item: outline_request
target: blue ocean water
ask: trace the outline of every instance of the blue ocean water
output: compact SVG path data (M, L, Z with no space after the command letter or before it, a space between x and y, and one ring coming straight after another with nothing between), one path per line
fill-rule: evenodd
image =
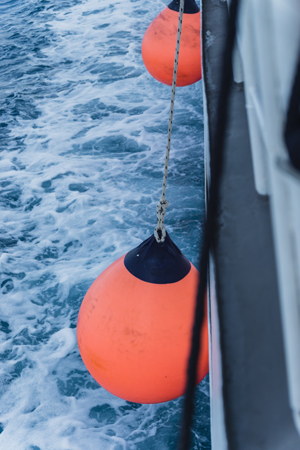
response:
M156 222L156 204L160 196L169 112L170 88L157 82L145 71L140 51L143 34L152 20L167 5L161 1L123 0L4 0L0 5L0 84L1 88L0 121L0 201L1 205L0 244L0 448L4 450L147 450L170 450L175 448L180 420L182 399L156 405L133 404L117 398L100 387L88 373L80 357L76 341L77 316L84 294L94 279L111 263L153 233ZM198 83L192 86L177 89L167 196L170 203L166 216L166 227L174 241L196 266L204 206L202 85ZM208 378L196 388L196 414L193 426L193 449L210 449Z

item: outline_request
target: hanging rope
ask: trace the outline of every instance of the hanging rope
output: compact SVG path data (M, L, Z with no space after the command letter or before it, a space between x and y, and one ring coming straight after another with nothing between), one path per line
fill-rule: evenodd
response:
M217 111L216 125L211 141L211 161L210 170L211 176L206 213L206 220L204 224L203 237L200 255L200 273L201 275L198 289L190 356L187 374L187 384L184 402L181 434L179 442L179 450L189 450L190 446L190 431L194 406L193 399L195 390L198 358L200 351L200 334L204 317L204 303L207 281L207 274L209 258L209 251L214 237L215 223L219 198L219 190L223 164L223 154L225 134L227 119L228 102L232 80L232 54L236 31L236 22L239 0L231 0L230 7L228 27L225 48L223 56L222 73L220 92L216 111Z
M164 218L167 207L169 203L166 198L165 194L166 192L167 176L170 150L172 127L174 109L176 85L180 43L182 27L182 23L184 8L184 0L180 0L179 14L177 36L175 55L174 67L173 72L172 89L170 109L168 132L168 138L166 151L164 172L163 181L162 194L160 200L157 205L157 225L154 231L154 235L158 243L164 242L166 235L166 231L164 227Z

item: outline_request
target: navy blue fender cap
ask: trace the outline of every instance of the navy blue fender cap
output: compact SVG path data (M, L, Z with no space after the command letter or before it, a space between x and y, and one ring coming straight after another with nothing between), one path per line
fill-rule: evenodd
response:
M187 14L194 14L199 12L200 10L197 4L196 4L194 0L185 0L184 5L184 13ZM173 0L168 6L168 8L174 11L179 12L180 2L180 0Z
M161 284L176 283L185 277L189 272L191 268L191 263L182 253L169 236L167 232L164 243L158 243L153 235L144 241L137 247L127 253L124 259L124 263L127 270L135 277L143 281L156 284Z

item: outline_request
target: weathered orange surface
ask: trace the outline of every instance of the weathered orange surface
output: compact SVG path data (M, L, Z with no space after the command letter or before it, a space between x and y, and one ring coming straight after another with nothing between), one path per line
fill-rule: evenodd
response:
M136 278L125 268L123 256L106 269L94 282L85 296L79 313L77 331L78 344L82 358L88 370L101 386L117 396L133 402L144 403L158 403L173 399L183 394L185 389L187 360L190 350L191 332L193 320L198 278L199 274L194 265L186 277L178 282L164 285L144 282ZM208 333L207 318L202 330L201 354L199 361L197 383L208 373Z
M168 85L172 85L173 72L177 35L178 21L179 13L171 10L167 6L153 21L147 29L142 42L142 55L145 66L151 75L159 81ZM195 83L202 78L201 63L200 26L200 12L193 14L183 14L182 32L181 36L177 77L177 86L183 86Z

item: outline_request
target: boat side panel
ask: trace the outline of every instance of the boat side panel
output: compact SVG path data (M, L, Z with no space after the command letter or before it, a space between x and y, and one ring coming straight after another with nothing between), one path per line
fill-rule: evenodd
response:
M255 188L243 84L235 84L231 93L229 121L226 133L224 174L222 179L219 212L216 225L219 232L214 248L216 271L216 288L220 329L220 348L222 371L222 388L228 449L233 450L294 450L300 447L300 439L295 429L289 405L281 323L269 201L267 197L258 195ZM216 0L203 0L202 11L204 72L209 130L210 137L214 129L219 75L221 71L220 58L224 36L224 25L227 18L227 3ZM214 396L214 386L212 386L212 396ZM214 446L212 450L220 450Z

